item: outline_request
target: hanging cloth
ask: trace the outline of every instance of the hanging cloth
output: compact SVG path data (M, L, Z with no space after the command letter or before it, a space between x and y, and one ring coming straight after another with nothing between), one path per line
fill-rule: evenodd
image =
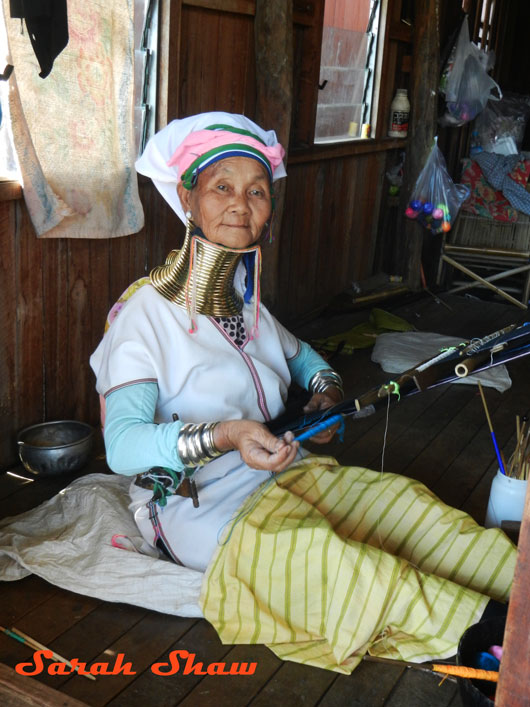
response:
M108 0L104 3L88 3L84 0L68 0L68 43L54 64L53 71L45 82L41 80L36 69L38 63L28 37L20 32L19 20L9 18L10 1L2 0L0 5L6 25L10 59L15 68L9 82L8 104L13 141L19 164L25 203L38 238L113 238L139 232L144 221L134 164L136 156L133 121L134 57L134 0ZM23 7L34 4L24 0Z
M32 46L39 63L41 71L38 75L42 78L46 78L52 70L54 61L68 43L67 0L10 0L10 17L24 19Z

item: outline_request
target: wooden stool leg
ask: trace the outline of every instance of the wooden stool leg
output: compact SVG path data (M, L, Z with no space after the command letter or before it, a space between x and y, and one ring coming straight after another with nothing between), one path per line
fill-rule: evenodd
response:
M442 258L444 261L456 268L474 280L480 283L486 287L492 290L497 294L508 300L508 301L525 310L528 308L527 306L498 287L494 285L461 264L444 254Z

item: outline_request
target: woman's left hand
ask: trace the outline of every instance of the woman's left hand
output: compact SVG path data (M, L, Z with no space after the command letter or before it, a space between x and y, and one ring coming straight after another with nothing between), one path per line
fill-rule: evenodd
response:
M321 393L314 394L303 409L304 412L313 412L319 410L324 410L333 406L342 401L342 394L338 389L330 386ZM325 444L331 441L336 432L340 428L338 423L310 438L310 441L319 444Z

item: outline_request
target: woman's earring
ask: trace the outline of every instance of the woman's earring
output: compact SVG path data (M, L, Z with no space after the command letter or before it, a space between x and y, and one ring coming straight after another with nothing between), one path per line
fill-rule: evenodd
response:
M265 243L266 240L270 244L273 242L274 238L273 239L272 228L272 216L265 224L262 238Z
M190 235L193 228L192 215L191 211L187 210L185 214L186 218L186 238Z

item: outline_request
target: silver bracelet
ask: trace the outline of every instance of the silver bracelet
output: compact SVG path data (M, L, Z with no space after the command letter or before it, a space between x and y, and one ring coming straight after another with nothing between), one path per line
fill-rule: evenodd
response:
M215 445L213 435L214 429L218 423L216 422L208 423L190 423L184 424L180 430L177 442L177 451L182 462L187 467L193 467L201 465L223 454Z
M324 392L327 388L332 387L337 388L344 398L343 382L339 374L331 369L324 369L314 374L309 383L308 390L313 394Z

